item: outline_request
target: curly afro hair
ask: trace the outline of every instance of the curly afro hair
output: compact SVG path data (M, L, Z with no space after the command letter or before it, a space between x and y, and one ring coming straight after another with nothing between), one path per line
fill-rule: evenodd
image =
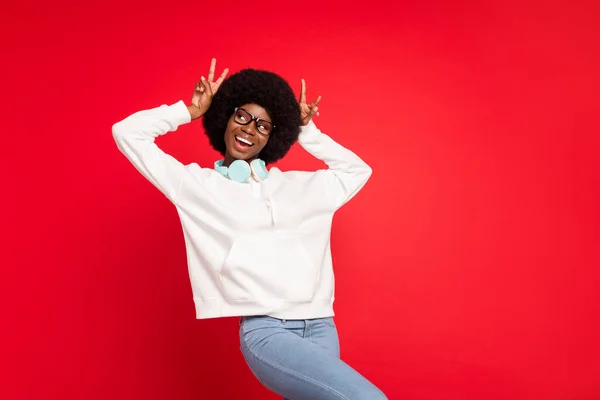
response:
M284 157L298 138L300 131L301 119L299 105L294 93L289 85L283 78L272 72L253 69L244 69L232 75L225 80L213 98L211 105L204 115L203 125L212 147L224 156L226 151L224 135L229 119L234 112L234 108L244 104L253 103L257 104L264 108L270 115L275 128L271 134L267 143L258 156L268 165Z

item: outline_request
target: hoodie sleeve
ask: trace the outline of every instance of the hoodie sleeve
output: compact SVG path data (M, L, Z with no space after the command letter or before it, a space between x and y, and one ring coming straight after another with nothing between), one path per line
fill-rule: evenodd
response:
M323 161L330 168L318 172L325 174L326 191L329 198L336 209L342 206L356 195L366 183L372 173L372 168L368 165L353 152L334 141L330 136L320 131L312 120L307 125L302 127L301 132L298 139L301 146L313 156Z
M157 137L176 130L180 125L191 122L191 117L186 105L182 100L172 105L166 105L134 113L123 120L114 124L112 128L113 137L119 149L141 174L146 178L168 198L173 201L177 194L185 168L183 164L168 154L162 151L154 142Z

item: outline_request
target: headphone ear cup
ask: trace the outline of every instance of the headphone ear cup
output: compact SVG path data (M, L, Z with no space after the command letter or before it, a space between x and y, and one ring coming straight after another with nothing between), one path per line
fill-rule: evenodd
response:
M263 160L259 159L254 159L250 164L251 169L253 174L257 180L261 181L267 179L268 175L268 171L266 168L266 164Z
M234 160L228 168L227 172L230 179L234 181L242 183L247 181L251 174L251 169L249 165L246 161L242 160Z

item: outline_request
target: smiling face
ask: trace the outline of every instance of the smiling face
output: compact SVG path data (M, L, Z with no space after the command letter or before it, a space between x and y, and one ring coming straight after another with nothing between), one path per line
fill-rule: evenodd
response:
M259 154L268 141L271 131L270 127L271 117L263 107L253 103L250 103L239 106L237 111L233 113L228 122L224 136L226 150L225 159L223 165L228 166L234 161L240 159L249 162L257 158ZM258 121L252 120L252 116L260 119Z

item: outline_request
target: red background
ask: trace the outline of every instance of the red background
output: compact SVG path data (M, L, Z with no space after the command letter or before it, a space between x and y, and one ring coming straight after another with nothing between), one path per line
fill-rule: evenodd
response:
M109 129L113 123L138 110L189 99L196 80L207 71L212 56L218 58L218 69L265 68L281 73L298 92L301 77L307 79L309 99L323 95L318 126L370 163L375 172L364 190L336 215L332 237L337 284L336 309L343 359L383 389L390 399L600 399L599 202L599 23L597 2L413 1L356 3L342 2L296 2L289 5L237 0L224 3L176 1L154 5L147 2L15 2L2 6L0 31L3 43L3 229L2 307L0 397L4 399L279 399L255 381L239 353L237 317L195 321L182 234L174 207L119 154ZM159 140L159 145L180 160L210 166L216 157L196 121ZM316 169L320 165L297 145L279 165L282 169Z

